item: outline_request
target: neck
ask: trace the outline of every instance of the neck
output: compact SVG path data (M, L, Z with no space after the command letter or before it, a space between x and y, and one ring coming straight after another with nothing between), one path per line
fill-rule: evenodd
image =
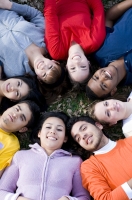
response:
M108 144L109 140L104 134L103 135L100 142L99 146L97 147L96 151L102 148L106 145Z
M44 48L42 47L43 48L38 47L34 44L31 44L30 46L26 48L25 52L28 58L30 67L32 68L30 69L34 69L34 62L35 60L38 56L46 54L46 52Z
M129 117L132 113L132 101L128 101L130 102L124 102L126 108L124 116L123 120L124 119L125 119Z
M121 58L113 62L114 66L117 68L118 72L118 84L124 79L126 75L126 71L124 62L124 58Z

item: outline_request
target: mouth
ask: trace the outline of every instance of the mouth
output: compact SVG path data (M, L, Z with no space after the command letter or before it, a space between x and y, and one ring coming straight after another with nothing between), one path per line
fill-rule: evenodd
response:
M12 115L8 114L9 119L12 123L13 122L13 118Z
M58 140L57 139L56 137L51 136L47 136L48 139L54 141Z
M37 64L37 69L39 69L43 67L44 61L39 61Z
M10 86L9 88L10 83L9 82L6 86L6 91L9 92L10 90Z
M85 142L86 140L87 145L88 144L92 143L93 138L92 140L93 136L93 135L86 137Z
M120 107L118 103L116 103L116 109L118 113L120 111Z
M80 59L81 57L82 56L75 54L77 55L72 56L72 59Z
M112 79L112 76L110 72L108 71L104 71L104 74L110 79Z

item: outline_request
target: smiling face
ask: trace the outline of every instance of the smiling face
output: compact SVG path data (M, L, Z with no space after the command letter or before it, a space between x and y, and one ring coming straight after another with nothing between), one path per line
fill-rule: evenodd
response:
M116 87L118 84L118 71L116 67L114 65L110 64L109 63L108 67L102 68L96 71L92 77L89 81L87 85L88 85L93 92L99 97L101 97L110 93L111 93L111 97L116 91Z
M56 117L48 117L50 118L46 119L43 125L41 130L38 134L39 139L40 137L40 141L42 148L44 148L48 155L52 154L55 150L60 149L62 147L63 143L67 141L65 134L65 126L64 122L60 119Z
M12 100L17 100L15 101L19 100L28 94L29 90L29 88L27 84L23 81L21 79L11 78L10 79L6 79L8 80L2 82L1 87L1 88L3 95L4 96Z
M8 109L4 112L0 118L0 128L8 132L12 132L19 131L21 128L26 127L26 126L30 120L31 118L31 112L27 104L25 103L20 103L22 104L17 104L14 106Z
M125 114L126 112L126 108L124 102L118 100L110 99L112 100L108 100L102 101L100 102L95 105L94 114L96 117L100 122L102 121L110 124L111 125L116 124L118 120L124 119Z
M50 76L50 72L54 69L52 68L57 69L59 68L57 67L61 68L60 67L56 61L48 59L42 56L40 57L39 58L35 60L34 65L34 69L38 79L46 83L48 82L48 77Z
M66 65L69 74L72 80L80 83L84 81L88 78L89 74L89 62L84 54L83 50L82 49L79 44L75 44L71 46L69 50L69 56L67 62L67 67Z
M77 122L76 122L73 126L71 130L71 134L75 141L86 150L90 151L92 152L101 148L101 143L103 136L102 128L104 128L98 123L95 124L97 125L94 125L84 121L79 121Z

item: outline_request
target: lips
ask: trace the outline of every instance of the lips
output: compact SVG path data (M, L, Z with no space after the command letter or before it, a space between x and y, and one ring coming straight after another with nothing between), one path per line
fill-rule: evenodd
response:
M55 137L51 136L47 136L47 138L53 141L56 141L58 139Z
M110 72L106 71L104 73L108 78L112 79L112 76Z
M93 135L86 137L85 140L87 144L90 144L92 141Z
M118 113L120 109L120 107L118 103L117 102L116 105L116 109Z
M9 119L12 123L13 122L13 118L14 119L12 115L8 114Z
M75 55L71 58L73 59L77 59L82 57L78 55Z
M9 92L10 90L10 85L9 87L10 83L9 82L6 86L6 91Z
M44 61L39 61L37 65L37 69L39 69L43 67L42 65L44 64Z

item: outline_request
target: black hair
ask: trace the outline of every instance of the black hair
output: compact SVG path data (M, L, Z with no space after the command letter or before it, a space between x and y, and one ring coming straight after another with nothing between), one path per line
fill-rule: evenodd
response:
M23 97L17 101L11 101L6 98L7 97L2 98L2 100L0 110L1 113L5 111L8 108L16 104L16 102L18 102L26 100L26 99L34 101L38 104L42 112L43 111L47 110L47 105L45 99L42 94L41 94L37 85L37 81L36 78L28 75L24 75L26 76L20 76L12 77L4 79L5 80L14 78L15 79L19 79L23 81L28 85L29 89L28 94Z
M86 150L82 147L75 141L71 135L71 130L73 126L76 122L83 121L90 123L94 125L95 125L95 121L91 118L88 116L81 116L79 117L74 117L70 118L67 124L68 137L70 142L69 146L70 146L71 149L69 151L73 154L78 155L84 160L89 158L90 156L91 154L92 156L92 152L90 152Z
M35 122L37 121L40 115L40 109L38 105L34 102L30 100L24 100L26 101L22 101L18 104L26 103L24 104L27 104L31 112L31 118L26 126L28 128L35 128L33 127L37 124Z
M101 99L102 100L111 96L111 93L106 94L101 96L102 97L98 97L91 89L87 84L86 86L86 94L88 98L92 100Z
M33 143L36 142L39 144L40 144L40 139L38 138L38 134L40 130L41 130L43 125L46 120L47 119L51 117L55 117L61 119L65 125L65 134L67 137L67 123L69 119L69 117L63 112L47 112L45 113L41 113L41 115L38 121L38 123L36 123L36 127L35 128L32 132L31 135L31 139ZM66 149L68 149L68 145L64 143L62 147L62 149L68 150Z

